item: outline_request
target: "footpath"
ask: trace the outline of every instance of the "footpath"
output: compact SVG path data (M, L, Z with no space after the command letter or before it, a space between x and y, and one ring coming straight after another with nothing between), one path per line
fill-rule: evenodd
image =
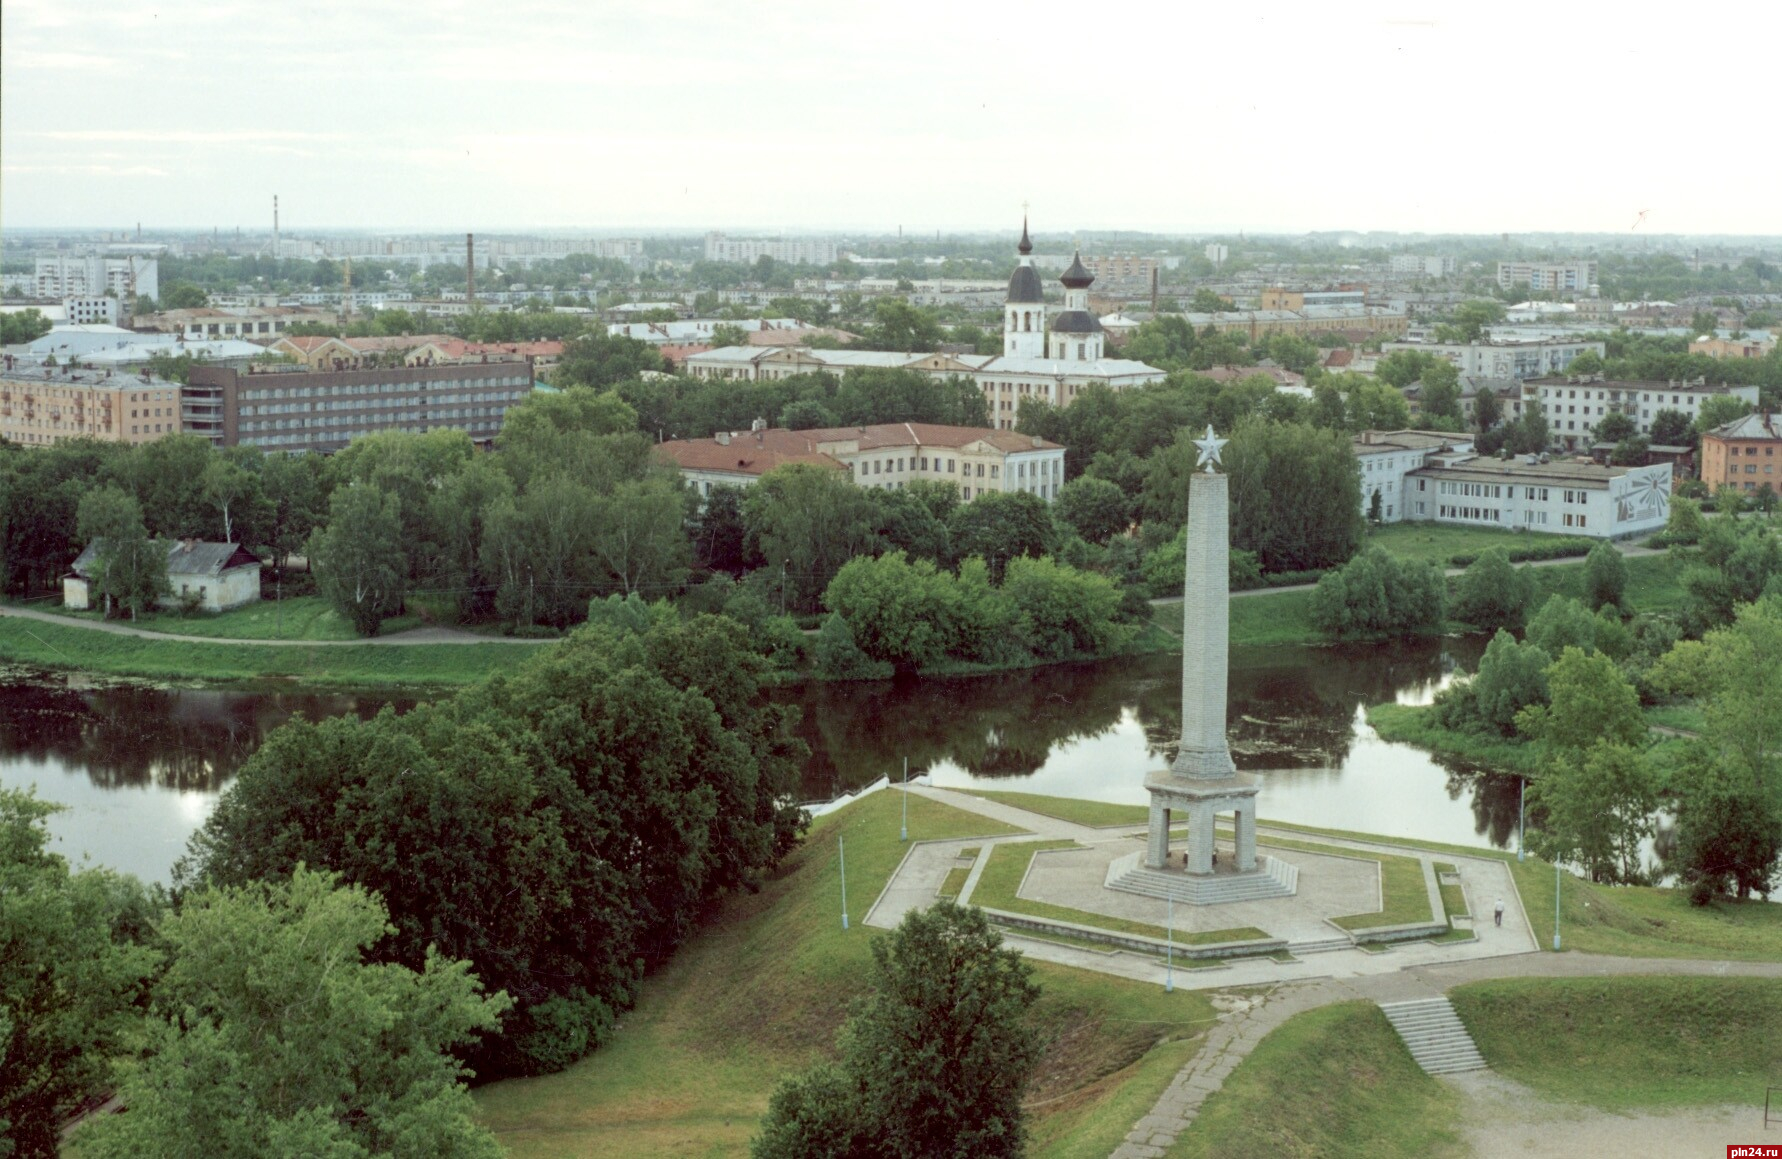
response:
M20 607L8 606L0 609L0 618L17 618L123 636L154 640L217 645L285 647L391 646L497 644L528 646L560 642L553 638L537 639L482 635L457 629L438 627L416 628L386 636L341 640L283 639L247 639L168 633L136 628L129 625L82 619Z

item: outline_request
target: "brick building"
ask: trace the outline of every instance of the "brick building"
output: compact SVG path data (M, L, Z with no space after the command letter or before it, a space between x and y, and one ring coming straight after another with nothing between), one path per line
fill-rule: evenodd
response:
M1772 492L1782 492L1782 435L1782 422L1774 413L1754 412L1704 433L1701 440L1702 468L1701 479L1710 487L1732 486L1747 494L1759 491L1767 484Z

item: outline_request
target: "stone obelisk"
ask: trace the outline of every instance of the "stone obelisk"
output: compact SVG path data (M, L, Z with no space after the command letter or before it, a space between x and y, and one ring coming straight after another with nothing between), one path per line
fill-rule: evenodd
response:
M1235 873L1255 873L1255 801L1260 784L1236 772L1226 737L1226 713L1229 654L1229 479L1216 469L1224 442L1208 426L1205 439L1195 440L1205 471L1190 476L1185 568L1182 703L1182 734L1178 755L1170 769L1151 774L1145 781L1151 800L1145 865L1152 870L1168 868L1171 813L1186 812L1189 823L1185 870L1192 875L1213 875L1215 818L1220 813L1233 813L1235 837Z

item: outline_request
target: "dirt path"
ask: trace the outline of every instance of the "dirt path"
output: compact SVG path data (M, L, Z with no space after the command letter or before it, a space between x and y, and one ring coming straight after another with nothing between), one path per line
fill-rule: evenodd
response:
M1724 1155L1727 1145L1765 1142L1761 1107L1731 1105L1657 1112L1612 1113L1577 1104L1559 1103L1547 1100L1526 1086L1486 1070L1444 1078L1464 1099L1461 1127L1476 1159L1570 1159L1582 1155L1690 1157Z
M392 646L485 644L530 645L557 643L557 639L535 639L481 635L457 629L438 627L422 627L386 636L343 640L273 639L243 639L167 633L132 627L128 625L82 619L30 609L8 606L0 610L0 618L17 618L117 635L154 640L241 646L304 647L355 646L365 645Z

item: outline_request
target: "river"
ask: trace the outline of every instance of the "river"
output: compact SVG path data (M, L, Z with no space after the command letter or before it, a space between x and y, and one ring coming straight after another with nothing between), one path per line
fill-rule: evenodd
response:
M775 691L774 699L801 707L800 733L813 750L800 790L807 799L826 799L909 766L945 786L975 786L1143 805L1143 774L1168 762L1180 723L1180 657L1154 655L1090 664L1054 666L1001 676L845 685L813 684ZM158 688L55 674L12 672L0 678L0 785L36 785L40 797L70 806L50 821L59 851L162 882L231 779L269 731L299 712L310 718L410 707L415 700L380 696ZM1515 777L1482 773L1376 737L1360 717L1365 704L1380 702L1425 703L1458 669L1472 668L1483 641L1453 639L1355 648L1233 648L1228 716L1236 763L1262 779L1261 818L1479 846L1514 847L1517 806Z

